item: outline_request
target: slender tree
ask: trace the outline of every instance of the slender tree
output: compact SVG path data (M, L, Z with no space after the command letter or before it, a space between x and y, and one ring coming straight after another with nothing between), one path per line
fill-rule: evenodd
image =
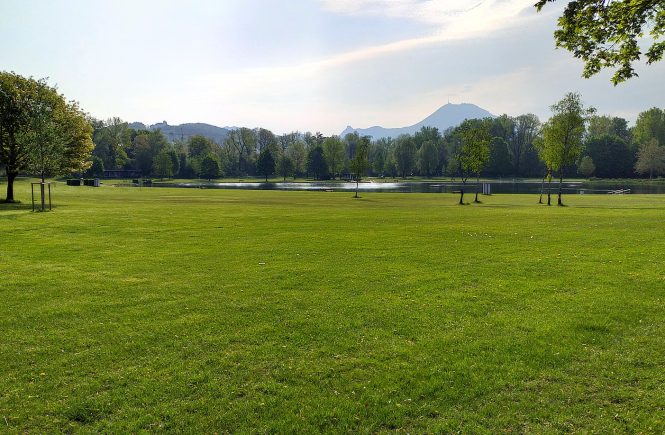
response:
M651 139L651 140L643 144L638 151L637 160L635 167L636 172L642 174L648 173L651 180L654 174L659 175L665 173L665 147L659 145L657 139Z
M476 175L478 185L481 172L489 160L491 136L489 130L489 125L487 120L472 119L466 120L458 127L458 131L461 141L461 146L456 157L460 168L462 180L462 187L460 190L460 205L464 204L463 200L464 192L464 187L469 176ZM478 188L476 188L476 194L474 202L478 202Z
M355 148L355 152L350 162L351 170L355 177L356 181L356 185L355 198L358 198L359 183L369 168L368 154L369 150L370 141L369 137L365 136L360 139Z
M543 128L543 150L541 154L546 166L559 173L558 206L563 205L562 196L563 173L566 166L574 164L578 158L583 148L583 140L585 129L585 123L589 116L594 113L594 108L584 108L579 93L568 93L563 99L551 107L553 115L545 124Z

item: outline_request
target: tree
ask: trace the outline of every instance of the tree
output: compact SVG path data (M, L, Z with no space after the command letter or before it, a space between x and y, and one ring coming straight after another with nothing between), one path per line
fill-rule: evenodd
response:
M152 173L156 176L160 178L168 178L173 176L175 172L174 171L173 162L170 155L166 151L162 151L157 155L153 161Z
M341 139L337 136L332 136L325 139L323 143L323 151L327 166L331 174L334 180L336 175L341 170L344 163L345 153L345 146Z
M257 160L257 170L258 174L265 176L265 181L267 182L269 176L274 174L275 170L275 161L269 148L266 146L260 153Z
M582 158L578 166L578 173L584 177L589 178L594 172L596 168L593 161L592 157L587 155Z
M562 195L563 173L565 167L574 164L582 151L585 128L585 123L594 110L593 108L584 108L579 93L568 93L563 99L550 107L554 115L543 125L543 150L541 154L547 167L559 174L558 206L562 206Z
M642 174L648 173L651 180L654 174L658 175L665 173L665 147L659 145L656 139L651 139L650 141L643 144L638 151L637 160L635 167L636 172Z
M203 157L214 152L215 145L213 141L206 137L201 135L194 135L189 138L187 142L187 146L188 154L190 158L199 157Z
M558 28L554 34L557 47L562 47L573 53L574 56L583 60L585 64L583 74L584 78L589 78L604 68L616 69L611 80L615 85L637 75L633 67L633 62L639 61L642 55L639 44L645 33L651 35L651 44L645 54L647 64L651 64L662 59L665 48L665 42L659 40L665 33L665 5L662 0L576 0L568 3L563 14L558 21ZM538 0L535 6L539 12L547 3L557 0Z
M425 140L422 144L420 148L417 153L418 159L418 164L420 171L421 175L429 177L435 174L436 169L438 166L438 154L437 149L434 143L430 140Z
M402 178L404 178L411 173L415 165L416 155L416 146L413 137L406 135L401 135L395 140L394 153L395 163L398 171Z
M285 182L287 177L293 175L294 171L294 165L293 161L286 153L282 153L278 158L276 164L276 169L279 174L283 176L283 179Z
M518 177L523 176L523 165L526 159L528 151L532 148L534 140L538 134L540 127L540 122L537 116L533 114L524 114L513 119L513 132L507 140L508 144L508 148L513 169L513 176Z
M490 146L491 136L489 130L488 120L472 119L467 119L457 128L461 141L461 146L456 156L461 173L463 186L460 191L460 200L459 204L463 205L464 187L469 176L475 174L477 179L478 185L480 173L488 162L490 155ZM478 202L478 188L476 188L476 194L474 202Z
M355 148L355 153L350 162L351 171L355 175L356 181L356 185L355 198L359 198L358 193L359 181L369 168L368 154L369 150L370 140L368 136L363 136Z
M595 167L595 173L597 177L606 178L620 178L632 176L633 162L633 155L627 143L616 135L607 135L591 138L586 144L586 152L593 160Z
M312 173L315 179L320 179L326 175L327 169L323 149L320 145L316 145L311 148L308 154L308 158L307 165L308 172Z
M502 177L508 175L512 172L513 167L510 161L509 146L506 140L500 137L493 137L490 143L490 155L489 160L484 172L486 175L494 177Z
M217 158L214 154L208 154L201 159L200 169L199 176L210 181L214 178L218 177L220 172L220 167L219 162Z
M31 169L43 177L47 175L56 175L86 170L90 163L89 158L93 148L91 126L75 102L66 102L63 96L57 93L56 89L48 86L44 79L37 80L26 78L14 73L0 72L0 163L4 164L7 177L7 190L6 201L14 202L14 182L20 171Z
M293 164L293 168L294 176L301 173L304 173L306 169L307 158L307 154L304 143L300 140L296 140L291 142L286 150L286 154Z
M665 145L665 111L655 107L639 114L632 132L635 143L639 146L648 142L652 139L656 139L660 145Z
M102 159L96 155L92 155L90 159L90 166L86 173L86 177L99 177L103 175L104 171L104 163Z

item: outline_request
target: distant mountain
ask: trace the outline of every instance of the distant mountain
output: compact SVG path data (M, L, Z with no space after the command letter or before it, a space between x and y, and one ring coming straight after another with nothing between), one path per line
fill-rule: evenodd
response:
M358 129L348 126L341 134L342 137L349 133L357 132L363 136L367 135L375 139L390 137L394 138L402 134L413 134L418 131L424 126L437 128L442 132L451 127L455 127L467 119L480 119L495 116L486 110L479 107L473 104L452 104L448 103L440 108L423 120L411 126L398 128L386 128L379 126L375 126L364 129Z
M139 122L130 123L128 127L138 130L160 130L169 141L182 140L186 141L191 137L197 135L201 135L210 139L219 144L223 143L229 131L227 128L221 128L213 125L202 123L188 123L177 125L169 125L165 120L163 122L148 126Z

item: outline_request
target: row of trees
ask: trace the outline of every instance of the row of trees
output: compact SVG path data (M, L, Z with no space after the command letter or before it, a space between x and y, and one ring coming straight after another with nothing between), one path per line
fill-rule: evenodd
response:
M355 133L343 137L306 133L273 134L270 130L241 128L231 131L224 143L218 144L202 136L194 136L185 142L177 141L169 143L160 131L136 131L117 118L104 122L93 120L95 149L93 153L91 174L101 174L103 169L133 169L141 171L145 176L192 178L262 176L266 177L277 174L285 179L292 176L308 176L317 179L350 178L354 172L351 164L357 148L361 143L367 146L368 172L371 176L406 177L414 175L426 177L441 176L462 177L460 154L470 123L482 130L489 142L487 159L477 175L488 177L541 177L547 170L546 157L540 152L539 141L557 133L548 128L566 107L554 108L553 118L543 124L533 113L512 117L505 115L492 119L470 122L444 132L426 126L415 134L372 141ZM665 112L657 107L640 114L634 127L629 128L626 120L618 117L600 116L590 111L578 114L584 121L578 126L579 142L575 145L576 159L563 165L561 174L618 178L661 174L664 169L658 156L665 141ZM572 94L576 100L564 99L569 104L581 104L579 97Z

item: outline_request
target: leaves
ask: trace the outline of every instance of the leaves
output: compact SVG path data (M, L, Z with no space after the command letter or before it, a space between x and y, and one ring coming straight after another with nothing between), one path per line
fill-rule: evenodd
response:
M558 20L558 28L554 34L556 45L569 51L576 57L584 61L583 77L589 78L605 68L616 69L611 80L615 85L637 75L632 64L640 60L642 55L640 43L648 32L651 44L645 54L647 64L661 60L665 49L665 42L659 40L665 33L665 3L660 0L617 0L613 1L601 0L579 0L568 3L563 14ZM556 0L540 0L534 5L539 12L548 3Z

